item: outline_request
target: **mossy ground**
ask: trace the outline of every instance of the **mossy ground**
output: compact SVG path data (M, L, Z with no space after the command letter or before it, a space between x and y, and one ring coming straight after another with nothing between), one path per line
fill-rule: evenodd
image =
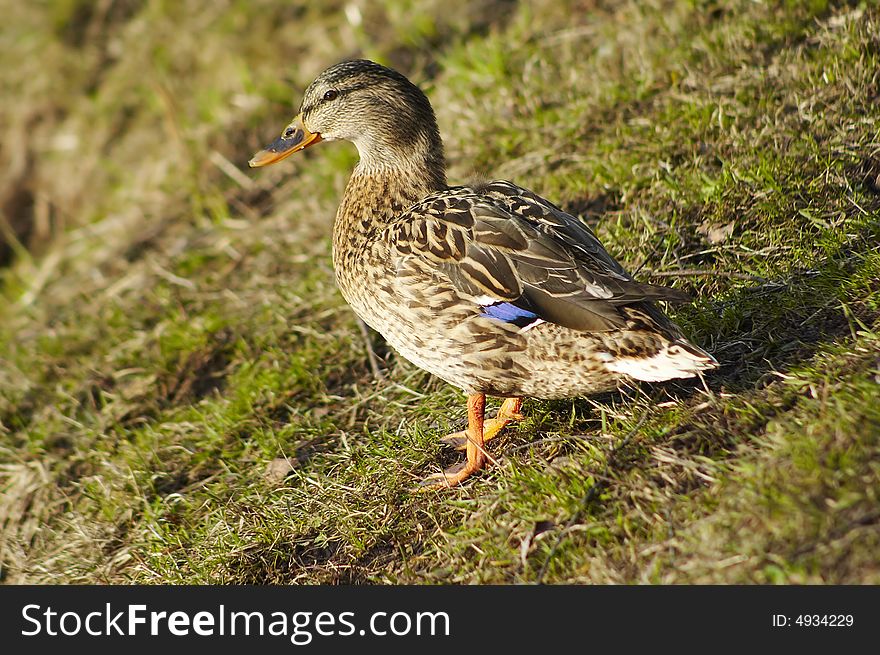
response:
M880 565L880 8L876 2L709 0L481 2L228 2L137 0L101 3L70 0L12 7L0 38L0 75L10 101L0 105L0 260L0 573L6 582L123 583L643 583L879 583ZM723 364L703 382L647 384L599 397L525 404L527 419L491 444L496 464L457 490L416 494L412 485L460 456L443 450L436 437L461 427L465 414L462 394L387 352L373 336L383 376L370 370L365 336L334 287L329 251L330 222L356 154L350 145L326 144L270 169L246 172L245 160L287 123L306 84L324 67L350 55L373 57L399 68L425 87L436 107L455 183L479 176L511 178L582 216L637 277L686 289L696 302L670 310L688 334Z

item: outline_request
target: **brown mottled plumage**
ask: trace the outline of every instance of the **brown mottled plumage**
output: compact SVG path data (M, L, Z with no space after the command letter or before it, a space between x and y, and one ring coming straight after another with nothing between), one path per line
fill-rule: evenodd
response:
M345 139L356 143L360 156L339 208L333 230L333 255L338 287L356 313L404 357L469 394L469 428L446 439L467 448L467 463L431 478L430 483L454 485L485 465L484 442L518 417L522 397L567 398L608 390L629 379L654 381L688 377L718 365L710 355L690 343L656 305L655 300L682 301L688 297L673 289L637 282L607 253L595 236L581 221L531 192L504 180L470 186L447 187L443 149L433 111L425 95L399 73L369 61L357 60L332 66L308 86L300 113L275 142L252 158L251 166L270 164L321 140ZM508 398L495 418L483 421L485 394Z

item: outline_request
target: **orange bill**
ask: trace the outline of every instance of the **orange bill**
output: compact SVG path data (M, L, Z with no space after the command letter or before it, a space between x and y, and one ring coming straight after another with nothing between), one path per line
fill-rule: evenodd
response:
M249 167L260 167L275 163L284 159L294 153L321 141L321 135L317 133L311 133L304 127L301 113L294 120L284 131L280 137L255 154L249 162Z

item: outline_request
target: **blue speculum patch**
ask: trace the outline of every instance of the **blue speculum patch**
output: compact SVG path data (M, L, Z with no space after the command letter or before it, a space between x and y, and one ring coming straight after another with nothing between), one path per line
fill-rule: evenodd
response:
M481 316L507 322L521 327L525 327L533 322L538 318L537 314L529 310L519 307L512 303L506 302L500 302L490 305L484 306Z

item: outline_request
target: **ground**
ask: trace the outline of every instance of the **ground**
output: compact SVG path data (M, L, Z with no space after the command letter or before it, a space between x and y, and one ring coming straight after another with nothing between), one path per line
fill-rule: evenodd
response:
M11 6L0 39L0 78L7 90L0 117L0 575L10 583L880 583L880 6L873 2L712 0L343 2L68 1ZM695 302L668 309L690 338L714 354L722 366L702 381L641 384L598 397L524 404L526 419L490 444L494 465L458 489L413 494L414 483L457 459L436 438L464 426L464 395L401 360L360 327L334 287L329 242L332 217L357 154L350 144L323 144L269 169L248 171L245 161L288 123L308 82L327 65L356 55L395 66L425 88L437 112L455 183L487 178L510 178L581 216L638 279L685 289Z

